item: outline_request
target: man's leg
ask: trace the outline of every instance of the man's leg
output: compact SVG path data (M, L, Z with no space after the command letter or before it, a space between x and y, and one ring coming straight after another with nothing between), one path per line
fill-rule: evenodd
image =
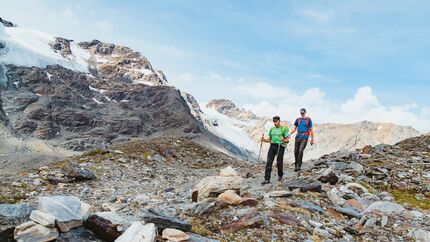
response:
M301 169L302 162L304 151L304 150L306 147L308 140L307 138L303 138L301 142L299 148L298 161L298 165L297 163L298 167L296 168Z
M271 144L269 149L267 157L267 161L265 171L265 180L268 181L269 181L271 176L272 166L275 156L277 152L277 148L276 145L272 144Z
M282 178L284 173L283 172L283 159L285 148L285 147L281 145L279 149L279 153L277 157L277 165L278 177L281 178Z
M295 163L295 169L297 169L297 166L299 158L299 150L301 142L300 141L301 139L296 137L295 140L295 146L294 151L295 161L294 165Z

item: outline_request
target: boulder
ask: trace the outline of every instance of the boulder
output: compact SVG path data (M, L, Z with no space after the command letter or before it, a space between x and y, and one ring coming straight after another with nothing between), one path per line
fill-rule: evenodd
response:
M346 200L341 197L339 192L336 187L334 187L329 191L328 190L327 195L330 200L333 204L342 206L346 201Z
M157 235L157 230L156 226L152 223L148 223L144 225L142 222L138 221L132 224L122 235L115 240L115 242L155 242L155 239Z
M290 205L294 207L300 207L308 210L313 213L317 213L325 211L321 208L321 207L313 203L308 201L299 200L295 202L290 202Z
M289 214L285 213L281 213L277 214L273 214L269 216L271 217L279 221L279 222L284 224L296 226L300 224L300 220L293 216Z
M354 199L351 199L347 200L344 204L344 206L352 207L353 208L360 212L362 212L365 208L365 206L360 202Z
M246 206L254 207L258 205L258 201L256 199L250 198L242 198L242 200L239 205Z
M237 205L241 203L242 202L242 198L238 195L237 194L234 190L226 190L226 191L219 195L218 197L226 203L232 205Z
M0 231L10 228L28 221L29 217L31 213L35 208L35 207L28 204L0 204Z
M151 209L149 209L143 216L143 220L147 223L154 223L159 229L172 228L178 229L187 232L191 230L192 225L175 217L170 216L159 213Z
M95 214L89 216L85 223L85 227L89 229L97 235L97 237L106 241L115 241L121 234L121 233L118 229L118 225L112 223L108 220Z
M229 205L227 204L220 199L218 198L207 198L195 204L187 210L187 213L191 215L199 215L199 216L212 214L212 213L221 209Z
M82 216L80 214L79 216L81 204L79 198L72 196L55 196L51 197L38 197L38 209L49 213L56 217L56 224L61 232L66 232L71 229L77 227L81 226L83 222Z
M46 227L52 228L55 227L55 216L47 212L40 210L33 210L31 214L30 215L30 219L37 223Z
M414 241L419 242L430 242L430 232L426 231L422 229L416 229L416 228L412 230L408 233L408 236L412 238Z
M118 225L117 229L119 230L117 231L123 231L124 229L125 228L130 226L130 222L123 218L117 214L113 212L97 212L96 215L110 221L113 225Z
M95 174L90 169L82 167L79 165L75 163L69 162L62 170L67 177L70 178L74 179L76 181L92 180L97 178L96 177Z
M15 228L14 235L15 240L19 242L41 242L50 241L56 239L59 235L59 234L56 228L48 228L36 223L32 221L30 221L20 225Z
M242 180L240 176L208 176L200 181L195 187L192 193L192 201L195 202L200 201L205 198L210 197L215 197L227 190L233 190L240 191Z
M336 211L341 213L349 217L350 218L354 217L359 218L361 218L361 215L359 211L354 208L350 207L336 207L335 209Z
M323 183L331 183L329 184L334 185L339 181L339 177L333 172L331 172L326 175L321 176L317 179Z
M90 230L83 227L79 227L72 229L64 233L61 233L59 237L54 241L57 242L73 242L77 241L82 242L105 242L102 240L98 239L94 233Z
M189 235L180 230L169 228L167 228L162 231L162 238L170 241L177 242L189 240Z
M222 229L236 231L245 228L254 228L259 226L263 224L263 218L262 213L255 209L247 213L238 220L223 226L222 225Z
M220 172L220 176L228 177L231 176L238 176L237 172L230 166L229 166L226 168L221 170Z
M316 192L321 192L322 185L320 181L314 179L314 178L307 176L302 176L304 177L299 177L290 179L285 182L287 184L286 186L289 190L300 189L301 192L305 192L309 191Z
M388 214L403 213L405 210L406 209L402 206L396 203L385 201L378 201L369 205L362 213L362 215L370 213L376 211L382 213Z

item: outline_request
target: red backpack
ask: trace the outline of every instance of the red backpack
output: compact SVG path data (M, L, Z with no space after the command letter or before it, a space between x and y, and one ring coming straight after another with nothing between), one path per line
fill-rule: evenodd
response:
M310 125L309 127L310 118L308 117L305 118L306 126L308 127L308 131L306 132L299 132L297 133L303 134L309 136L310 132L309 134ZM302 120L302 118L298 118L298 127L299 127Z

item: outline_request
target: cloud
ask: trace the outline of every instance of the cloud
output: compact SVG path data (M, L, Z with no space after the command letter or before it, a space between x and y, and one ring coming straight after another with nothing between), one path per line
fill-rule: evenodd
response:
M303 94L294 93L289 90L285 92L266 83L257 83L241 88L250 95L260 101L255 104L247 104L243 105L244 108L252 111L260 116L270 117L274 115L279 115L286 120L293 121L298 115L299 109L303 107L307 108L309 115L318 123L324 123L328 122L335 123L352 123L367 120L377 122L381 122L392 123L411 126L422 131L430 130L430 107L419 107L414 103L407 104L400 106L391 106L382 104L374 93L371 87L367 86L358 88L353 96L346 100L337 101L329 99L323 91L318 88L311 88L304 91ZM263 90L274 95L259 95ZM277 96L280 92L281 96Z
M301 15L302 15L311 19L319 23L324 23L330 20L331 18L331 14L328 12L323 11L314 9L305 9L301 11Z

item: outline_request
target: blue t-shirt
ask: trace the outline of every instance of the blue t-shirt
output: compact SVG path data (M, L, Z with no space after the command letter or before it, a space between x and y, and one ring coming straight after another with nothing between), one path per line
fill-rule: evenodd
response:
M309 117L308 120L308 126L306 123L306 118L300 118L302 117L295 119L294 126L298 127L297 128L297 133L296 138L308 138L309 136L309 128L312 128L312 121ZM299 118L300 120L300 126L299 123Z

